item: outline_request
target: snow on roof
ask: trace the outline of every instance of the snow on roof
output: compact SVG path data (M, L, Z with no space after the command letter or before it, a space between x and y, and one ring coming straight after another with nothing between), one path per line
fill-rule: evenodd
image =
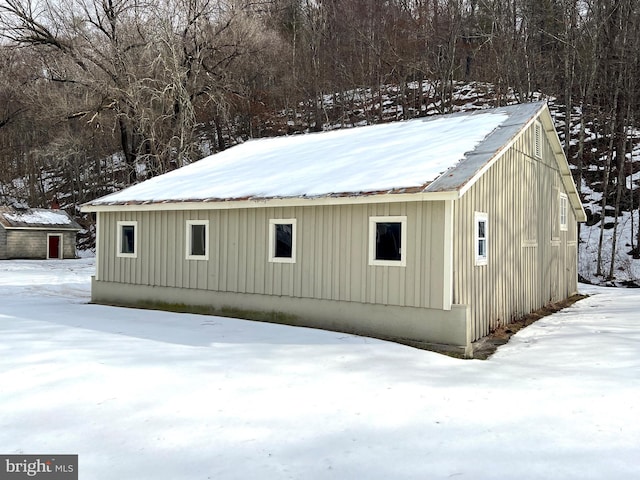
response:
M80 227L64 210L36 209L17 210L9 207L2 207L0 210L0 219L6 228L52 227L70 229L80 229Z
M248 141L169 173L151 179L118 192L90 202L90 205L244 199L308 197L408 190L421 191L444 172L461 163L502 125L514 123L506 121L513 116L522 117L522 105L438 116L413 120L309 134ZM465 178L456 178L461 185L480 168L474 165L472 169L462 169ZM542 103L527 106L524 117L531 118L531 113L540 110ZM493 153L503 145L494 142L491 148ZM486 161L487 149L482 149L483 155L475 157ZM507 136L512 135L513 128L507 128ZM522 119L517 120L520 129Z
M23 213L5 214L5 218L11 221L33 224L46 225L69 224L71 223L71 219L65 214L58 211L34 211L33 210Z

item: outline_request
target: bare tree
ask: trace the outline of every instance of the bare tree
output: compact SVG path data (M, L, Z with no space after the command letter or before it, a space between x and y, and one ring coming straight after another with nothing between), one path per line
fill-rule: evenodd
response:
M199 158L196 126L201 112L214 111L213 120L218 123L233 95L237 93L236 80L229 72L231 66L239 57L250 52L251 36L260 30L246 21L253 4L218 0L167 0L159 4L142 0L62 0L38 2L34 0L6 0L0 6L2 34L15 44L29 47L42 53L45 60L44 76L49 82L82 88L85 102L67 114L69 118L80 118L88 124L112 125L112 131L118 140L128 171L127 183L135 183L139 171L154 175ZM218 148L224 148L224 141L219 137Z

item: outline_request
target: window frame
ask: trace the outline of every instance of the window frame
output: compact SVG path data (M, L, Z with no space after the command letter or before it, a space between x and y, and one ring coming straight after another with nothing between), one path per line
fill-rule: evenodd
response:
M563 193L559 193L559 216L558 220L559 222L560 231L568 231L568 196Z
M138 254L138 221L117 221L117 238L116 251L117 257L122 258L137 258ZM124 227L133 227L133 233L134 237L133 246L133 252L122 252L123 230Z
M269 220L268 249L268 261L271 263L296 263L297 237L297 218L284 219L274 218ZM292 229L291 236L292 236L291 249L291 257L282 257L276 256L276 225L291 225Z
M389 266L406 267L407 261L407 216L369 216L369 253L368 264L371 266ZM384 260L376 258L376 243L377 223L400 223L400 260Z
M489 229L488 224L488 213L484 212L474 212L474 224L473 222L474 229L474 252L475 266L486 266L488 263ZM484 237L479 237L479 225L482 221L484 224ZM484 255L480 255L480 241L484 239Z
M186 223L185 255L186 260L208 260L209 258L209 220L187 220ZM197 225L205 226L205 231L204 248L205 252L204 255L196 255L192 253L192 244L193 236L192 238L193 231L192 227Z

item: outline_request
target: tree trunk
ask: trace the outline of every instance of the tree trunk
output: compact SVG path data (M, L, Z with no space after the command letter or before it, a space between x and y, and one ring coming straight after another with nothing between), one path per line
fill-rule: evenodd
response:
M137 157L136 153L133 149L133 133L125 120L121 116L118 120L120 135L121 148L124 154L127 174L127 181L129 185L136 183L137 177Z

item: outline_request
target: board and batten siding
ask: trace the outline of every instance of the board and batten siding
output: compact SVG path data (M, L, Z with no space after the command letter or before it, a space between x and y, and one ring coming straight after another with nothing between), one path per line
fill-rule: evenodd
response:
M1 225L0 227L0 259L3 259L7 258L7 232Z
M101 212L96 280L129 284L292 297L438 309L443 309L444 287L442 280L444 273L444 202L407 202L405 203L279 207L186 211ZM407 266L372 266L368 265L369 219L373 216L407 216ZM273 263L268 261L268 231L270 219L293 219L297 221L296 263ZM185 260L187 220L209 220L209 260ZM137 221L138 247L137 258L116 257L117 221Z
M468 304L470 311L471 342L480 338L499 326L552 302L567 298L577 291L577 227L575 214L571 206L567 208L568 230L562 231L559 226L559 194L565 191L553 152L545 134L542 135L541 158L535 156L534 144L535 128L532 124L454 205L454 304ZM486 212L488 216L488 265L475 265L474 234L474 212Z

